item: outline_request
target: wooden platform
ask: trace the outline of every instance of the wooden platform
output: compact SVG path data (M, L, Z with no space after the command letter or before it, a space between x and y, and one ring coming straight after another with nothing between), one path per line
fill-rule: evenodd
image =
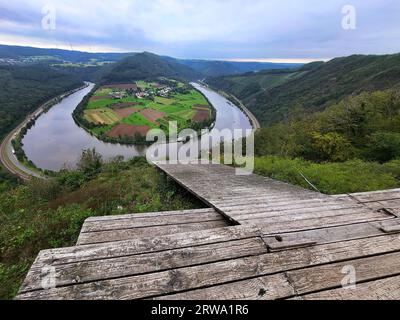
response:
M41 251L21 287L18 299L272 299L400 299L400 190L333 196L328 196L258 176L235 176L233 168L217 165L168 166L160 165L160 169L209 205L210 209L89 218L84 224L76 247ZM348 270L355 271L356 288L342 287Z

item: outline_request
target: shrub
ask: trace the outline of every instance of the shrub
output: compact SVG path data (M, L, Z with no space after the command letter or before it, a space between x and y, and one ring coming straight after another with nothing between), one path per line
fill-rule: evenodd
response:
M392 132L377 132L371 135L370 142L367 149L367 157L372 160L383 162L386 162L396 158L400 157L400 133Z
M316 151L318 155L318 159L325 161L331 161L335 162L348 160L351 156L352 152L352 147L350 142L343 136L334 132L330 132L325 134L315 133L314 132L313 137L314 141L313 146Z
M398 165L398 161L388 164L381 164L374 162L367 162L360 160L352 160L341 163L315 163L299 159L294 159L272 156L260 157L255 159L255 172L259 174L290 183L295 184L313 190L313 189L302 176L302 174L320 191L327 194L334 194L349 193L396 188L400 186L400 182L398 178L400 175L400 170Z

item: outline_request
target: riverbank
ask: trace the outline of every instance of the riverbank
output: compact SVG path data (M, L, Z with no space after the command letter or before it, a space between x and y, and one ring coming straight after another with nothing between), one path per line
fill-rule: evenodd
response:
M260 130L261 126L258 120L254 115L242 102L242 101L232 94L226 92L215 88L210 87L207 83L200 81L201 85L202 85L213 90L217 92L228 100L235 104L246 116L249 119L252 126L255 131Z
M118 144L129 146L145 146L149 147L155 141L146 141L146 135L147 131L139 131L133 136L129 132L129 128L119 129L120 126L143 127L148 127L148 129L161 129L165 134L168 141L170 139L169 135L170 121L176 121L178 124L178 132L188 128L196 131L199 137L203 130L212 130L215 124L217 111L215 107L203 93L195 87L196 83L178 83L178 85L172 89L173 94L166 97L158 95L154 91L150 93L151 98L146 100L142 98L144 102L137 100L132 100L136 96L131 92L126 92L126 96L110 103L109 98L96 94L102 99L91 100L97 95L95 94L103 89L96 84L92 89L82 100L73 111L72 116L77 126L83 129L92 136L105 143ZM150 111L150 118L141 116L139 112L141 109L137 108L133 113L134 117L139 114L138 119L132 120L128 118L132 115L122 115L118 116L114 112L113 106L122 104L136 106L140 104L143 111ZM196 103L199 105L207 105L209 114L208 118L203 120L194 120L197 112L202 112L195 110ZM181 112L193 112L193 109L195 114L188 117L189 118L179 116ZM163 115L157 118L157 121L150 119L153 112ZM118 136L108 134L114 130L121 133ZM91 116L92 120L85 115L87 111L94 112ZM187 95L194 101L188 107ZM187 86L186 92L174 91ZM160 99L169 100L169 102L158 102L156 98ZM179 112L175 109L178 104L181 108ZM106 101L107 105L101 105L102 100ZM100 124L99 119L105 121ZM172 112L167 109L172 107ZM183 99L181 95L186 95ZM103 117L102 113L107 115Z
M135 157L145 156L148 148L147 146L113 144L101 141L77 125L71 115L78 105L90 91L94 83L90 86L65 99L39 118L36 122L35 126L31 128L25 136L23 142L24 146L24 150L28 158L38 167L56 172L66 167L70 169L74 169L83 149L91 149L95 148L98 153L101 154L104 161L110 161L120 154L126 161ZM217 116L211 134L218 134L217 130L229 129L231 130L242 129L244 134L245 130L253 129L249 120L240 108L232 105L227 99L216 92L208 89L198 84L194 84L197 90L201 91L207 98L210 103L216 110Z
M0 146L0 161L4 168L12 174L17 176L21 179L25 181L29 180L33 177L44 179L46 175L41 170L35 167L31 168L19 161L15 154L15 151L13 147L12 141L18 137L21 141L24 138L20 136L21 131L29 124L36 121L41 115L49 110L56 104L63 99L90 85L86 82L85 85L74 89L53 98L43 104L37 109L26 117L24 121L21 123L4 138Z

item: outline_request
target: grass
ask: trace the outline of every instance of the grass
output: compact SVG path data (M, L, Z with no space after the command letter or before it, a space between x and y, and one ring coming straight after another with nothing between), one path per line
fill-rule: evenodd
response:
M109 94L113 92L114 91L110 88L101 88L97 90L94 94L94 96L104 96Z
M85 117L89 122L106 125L100 128L91 129L91 132L97 136L105 134L111 125L119 123L138 126L146 125L153 129L169 127L167 121L177 121L180 130L190 126L190 122L195 116L197 112L193 107L199 105L205 105L209 106L207 99L198 91L194 89L190 89L185 93L172 93L168 98L157 96L153 100L149 99L139 99L134 96L126 97L122 99L111 99L91 100L86 107L85 113ZM158 123L154 123L142 115L138 113L122 118L109 109L113 105L128 102L139 103L134 107L145 108L150 108L165 113L164 119L158 119ZM155 88L157 84L143 81L139 81L136 83L141 89ZM114 90L103 88L96 91L94 95L99 96L107 95ZM181 84L181 89L185 84L174 81L177 85Z
M158 128L158 125L150 121L145 117L139 113L134 113L136 114L133 114L128 117L124 118L121 122L126 124L133 125L141 126L145 125L150 127L151 128Z
M193 119L197 112L196 110L190 109L188 110L186 110L178 112L175 115L184 119L187 120Z
M176 100L175 99L171 99L162 97L155 97L155 102L159 103L157 104L170 105L176 102Z
M49 180L35 180L15 187L6 185L0 194L0 299L12 299L17 292L29 268L40 250L59 247L71 246L75 244L84 220L91 216L96 216L159 211L166 211L202 208L202 203L168 180L152 166L148 165L145 159L139 158L127 163L116 161L102 165L98 173L93 176L88 177L84 171L75 171L65 172L55 179Z
M149 102L149 100L147 101L139 99L135 97L124 97L126 98L118 99L111 99L113 98L107 99L98 100L94 101L95 100L89 101L89 102L86 108L87 109L95 109L107 107L111 106L115 104L123 103L127 102L144 103Z
M97 109L85 110L85 118L89 121L99 124L104 124L108 125L113 124L119 121L120 117L111 109L107 108L100 108L102 109Z
M166 113L169 114L176 114L180 112L185 111L188 109L181 105L169 105L167 106L162 106L156 107L152 106L152 108L153 108Z
M140 81L138 81L136 82L137 86L143 90L147 89L152 87L152 84L142 80Z
M106 133L112 129L114 125L104 125L106 126L98 127L90 129L91 132L96 136L102 135Z
M274 156L266 156L255 158L255 173L266 176L310 189L312 188L299 173L301 173L314 185L322 192L328 194L340 194L347 193L364 192L396 188L400 187L400 160L395 160L384 164L359 160L355 160L339 163L315 163L299 159L292 159Z

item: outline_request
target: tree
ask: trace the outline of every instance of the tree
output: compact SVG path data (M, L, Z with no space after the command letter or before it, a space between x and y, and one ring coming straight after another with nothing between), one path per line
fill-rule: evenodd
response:
M86 178L90 178L99 173L101 170L103 164L102 157L99 153L96 152L95 148L91 149L83 150L82 153L81 157L77 164L77 166L78 170L82 171L84 174Z
M313 135L314 141L313 146L323 160L335 161L343 161L348 160L351 155L351 144L346 138L339 134L334 132L330 132L325 134L316 133Z
M380 132L373 133L371 136L370 142L367 148L368 157L372 160L376 160L382 162L386 162L400 157L400 133L392 132Z

